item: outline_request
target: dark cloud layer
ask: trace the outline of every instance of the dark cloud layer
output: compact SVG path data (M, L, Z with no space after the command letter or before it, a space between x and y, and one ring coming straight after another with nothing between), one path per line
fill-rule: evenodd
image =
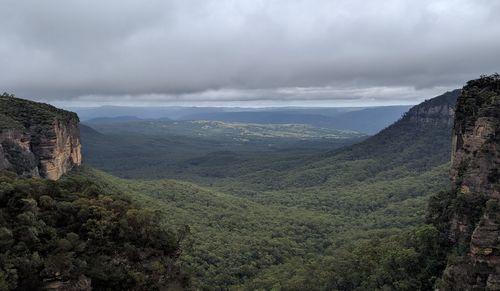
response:
M500 2L488 0L407 1L325 0L198 0L145 0L30 1L2 0L0 4L0 83L4 89L25 97L85 104L96 103L164 103L168 104L240 102L269 104L283 101L288 103L314 101L325 103L337 100L356 100L379 102L412 102L445 89L457 87L468 79L500 70Z

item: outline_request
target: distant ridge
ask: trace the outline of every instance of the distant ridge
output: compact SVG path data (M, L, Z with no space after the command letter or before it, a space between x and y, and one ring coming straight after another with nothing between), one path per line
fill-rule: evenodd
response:
M366 178L373 177L382 173L396 170L402 172L422 173L431 169L449 162L451 151L451 134L453 125L454 109L457 98L460 94L460 90L455 90L433 98L413 107L398 120L377 134L359 143L327 152L302 161L299 165L290 164L290 168L285 168L281 171L273 173L272 180L270 173L265 173L270 183L281 189L300 185L317 186L327 182L330 177L339 176L338 169L342 168L346 172L356 171L362 173ZM260 174L248 176L249 184L265 178ZM361 163L366 165L359 168ZM282 180L279 184L276 180Z
M309 124L314 126L341 129L347 129L369 134L374 134L400 118L411 106L385 106L381 107L372 107L355 110L350 110L340 111L333 114L322 113L318 110L295 110L251 112L247 111L239 112L215 112L194 114L183 117L183 119L194 120L213 120L231 122L260 123L276 123L281 124L285 123L304 124Z
M91 119L86 121L88 123L105 123L118 122L122 122L137 121L142 120L142 119L135 116L119 116L115 117L100 117Z
M98 121L108 119L113 122L128 118L151 119L194 120L203 120L248 123L275 124L306 124L319 127L338 129L347 129L373 135L400 118L411 106L392 106L370 107L327 107L323 108L313 107L280 107L258 108L218 107L182 107L178 106L166 107L136 107L114 106L104 106L89 108L72 108L84 122Z
M426 152L425 148L429 145L440 145L436 154L441 162L447 162L449 149L448 146L441 150L441 146L451 145L450 137L453 124L454 113L454 109L457 99L460 94L461 90L454 90L428 100L414 106L397 121L383 130L379 133L358 144L356 144L344 149L340 149L334 152L351 152L357 156L362 157L368 157L376 155L387 155L387 157L396 154L400 154L400 152L393 152L394 149L407 152L411 149L417 152L420 151ZM418 149L412 149L419 144ZM446 154L442 153L446 150Z

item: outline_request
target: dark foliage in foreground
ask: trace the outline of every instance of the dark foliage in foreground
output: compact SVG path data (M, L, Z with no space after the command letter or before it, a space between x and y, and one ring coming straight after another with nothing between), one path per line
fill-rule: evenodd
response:
M83 289L91 287L95 290L156 290L168 287L182 287L186 282L174 263L179 255L179 240L176 235L159 224L158 214L152 210L136 208L130 201L115 193L105 184L93 181L81 174L73 174L58 182L43 180L19 178L9 173L0 173L0 290L20 289L25 290L38 290L42 288L64 286L70 288Z

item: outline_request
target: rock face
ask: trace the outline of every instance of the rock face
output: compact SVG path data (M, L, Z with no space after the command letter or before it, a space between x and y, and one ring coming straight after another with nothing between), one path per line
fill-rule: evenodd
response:
M14 172L23 177L38 177L56 180L76 165L81 165L81 149L79 133L79 120L76 114L59 109L49 105L16 98L12 95L4 94L0 96L0 170L6 170Z
M454 245L455 258L449 261L443 276L443 289L452 290L500 290L500 148L500 79L498 75L483 77L477 80L469 81L462 91L457 103L453 135L451 174L453 200L449 215L449 239Z
M457 89L446 93L435 98L426 101L418 105L411 108L405 116L410 122L419 124L423 125L428 124L440 125L441 124L452 126L454 121L454 113L456 101L460 94L461 90Z

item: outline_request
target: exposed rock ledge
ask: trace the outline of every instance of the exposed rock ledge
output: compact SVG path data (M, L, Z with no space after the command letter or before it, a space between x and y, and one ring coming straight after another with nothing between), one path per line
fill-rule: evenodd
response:
M450 240L456 246L454 259L448 261L448 265L443 275L443 289L450 290L500 290L500 112L500 76L492 75L468 82L458 100L456 109L453 136L451 175L453 186L453 192L456 197L452 210L449 233Z
M0 98L0 170L6 170L14 172L21 176L28 177L38 177L56 180L75 166L81 164L81 151L78 116L74 113L62 110L46 104L19 99L4 93Z

